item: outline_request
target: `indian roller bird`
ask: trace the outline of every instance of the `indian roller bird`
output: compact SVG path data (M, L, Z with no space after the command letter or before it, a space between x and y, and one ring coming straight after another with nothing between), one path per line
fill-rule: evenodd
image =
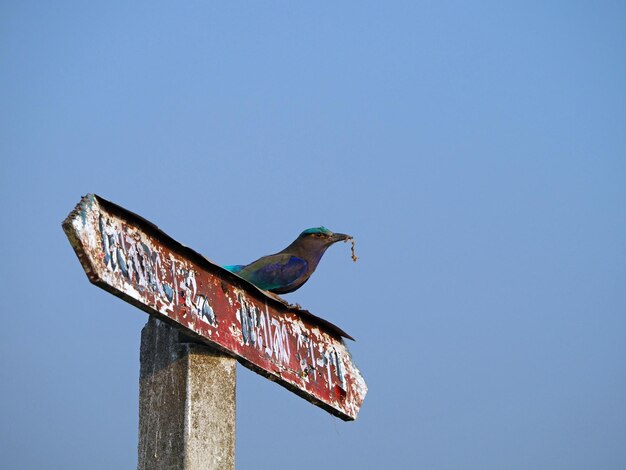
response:
M262 257L247 265L234 265L224 266L224 268L234 273L260 288L278 294L283 294L295 291L307 281L313 273L326 250L333 244L339 241L346 241L353 238L349 235L333 232L324 227L316 227L304 230L291 244L280 252Z

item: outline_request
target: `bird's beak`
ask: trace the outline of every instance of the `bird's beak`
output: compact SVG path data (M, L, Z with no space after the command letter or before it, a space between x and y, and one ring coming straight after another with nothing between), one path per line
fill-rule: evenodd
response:
M346 241L351 239L354 238L350 235L339 233L334 233L331 237L331 242L334 243L341 241Z

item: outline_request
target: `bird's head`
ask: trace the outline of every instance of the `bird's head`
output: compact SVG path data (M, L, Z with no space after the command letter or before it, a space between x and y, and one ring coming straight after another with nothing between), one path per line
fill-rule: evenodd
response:
M327 248L329 246L337 242L352 239L352 236L340 233L335 233L322 226L306 229L298 236L298 241L306 246Z

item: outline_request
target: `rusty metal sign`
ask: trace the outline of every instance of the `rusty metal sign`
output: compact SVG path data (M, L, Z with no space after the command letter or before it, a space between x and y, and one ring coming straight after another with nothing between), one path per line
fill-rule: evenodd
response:
M261 290L173 239L145 219L96 195L91 194L84 197L63 223L63 228L91 282L145 311L182 328L193 337L234 357L244 366L278 383L312 403L345 420L355 420L368 389L341 336L351 337L332 324L272 294Z

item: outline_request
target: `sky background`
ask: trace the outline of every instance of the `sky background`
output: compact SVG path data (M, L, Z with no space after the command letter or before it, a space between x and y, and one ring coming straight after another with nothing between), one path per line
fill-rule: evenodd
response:
M20 1L0 3L0 159L2 321L0 329L0 467L8 469L132 469L137 460L139 340L147 314L89 284L60 226L83 194L94 192L147 218L178 240L221 264L244 263L284 248L303 228L320 225L355 235L358 263L351 262L349 244L331 247L310 282L286 298L339 325L358 340L348 345L370 388L357 421L347 424L243 367L237 369L237 466L241 469L547 469L625 469L626 455L626 5L623 1L429 2L80 2Z

